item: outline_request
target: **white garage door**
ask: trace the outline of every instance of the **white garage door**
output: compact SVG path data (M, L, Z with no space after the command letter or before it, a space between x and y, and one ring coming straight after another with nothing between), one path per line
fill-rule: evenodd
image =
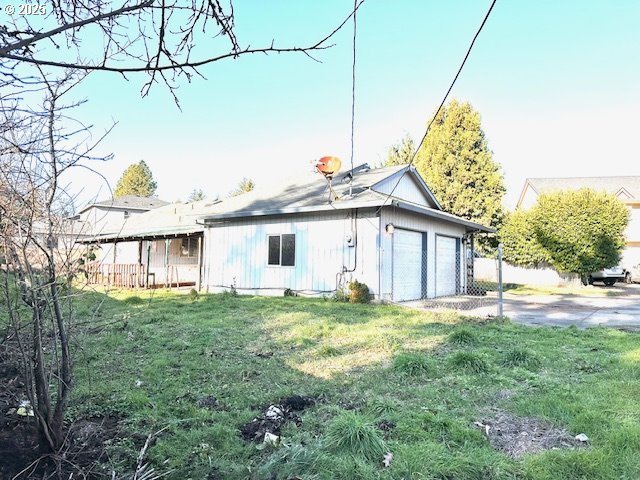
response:
M457 251L458 239L444 236L436 236L436 296L444 296L455 295L458 281L457 276L459 271L458 262L458 253Z
M396 229L393 236L393 268L392 282L393 301L399 301L414 300L422 298L422 233Z

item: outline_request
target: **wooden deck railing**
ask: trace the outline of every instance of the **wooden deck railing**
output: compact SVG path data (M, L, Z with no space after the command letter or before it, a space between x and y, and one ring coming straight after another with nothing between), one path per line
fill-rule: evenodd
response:
M99 284L125 288L146 288L148 280L144 264L97 264L90 264L86 266L87 283L92 284Z

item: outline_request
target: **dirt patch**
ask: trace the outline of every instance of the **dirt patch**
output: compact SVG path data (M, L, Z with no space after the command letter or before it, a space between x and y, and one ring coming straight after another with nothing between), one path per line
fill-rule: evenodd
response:
M383 432L388 433L393 431L396 427L397 426L395 422L388 420L384 419L382 420L381 420L376 423L376 427Z
M58 456L39 448L39 437L34 416L18 415L18 408L27 398L25 385L20 371L14 358L0 354L0 479L11 479L18 475L19 480L59 478L106 478L103 466L108 461L105 448L110 440L125 438L133 438L135 444L143 444L145 439L121 430L118 418L106 417L81 419L66 427L67 439Z
M519 459L525 455L551 449L560 449L584 447L583 443L577 440L565 430L535 417L520 417L508 412L500 410L493 410L480 420L473 424L484 432L493 448L501 451L514 458Z
M240 435L244 440L249 441L262 442L265 438L265 434L270 434L280 436L281 429L287 422L293 422L299 427L302 423L302 419L295 412L301 411L316 404L316 398L295 395L283 399L276 403L270 405L264 409L262 414L252 420L240 428Z

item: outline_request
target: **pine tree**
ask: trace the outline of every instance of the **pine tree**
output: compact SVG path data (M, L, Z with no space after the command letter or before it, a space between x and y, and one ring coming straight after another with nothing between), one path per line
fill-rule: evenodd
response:
M206 199L206 195L202 189L200 189L194 188L190 194L187 199L187 202L195 202L200 201Z
M400 143L392 145L388 150L387 154L387 158L385 162L385 166L390 166L407 164L412 160L415 150L415 145L412 137L407 133L402 139Z
M142 159L140 162L130 165L123 173L117 183L114 193L114 198L121 197L127 195L135 195L143 197L150 197L154 195L157 188L157 184L153 179L152 173L147 164Z
M243 177L236 188L236 189L232 191L229 195L233 197L239 195L252 191L255 187L255 182L249 178Z
M482 128L480 116L468 102L463 103L453 100L443 108L433 123L427 136L416 157L415 165L438 200L445 211L487 226L498 227L502 217L502 199L505 192L503 177L498 164L494 161Z

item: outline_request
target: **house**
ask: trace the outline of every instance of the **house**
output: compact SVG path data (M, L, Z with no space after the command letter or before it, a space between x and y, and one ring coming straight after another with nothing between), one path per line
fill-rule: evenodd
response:
M405 165L371 169L366 164L337 175L330 181L316 172L301 176L221 201L168 205L138 216L135 224L127 225L119 233L98 237L99 242L139 241L139 251L148 253L140 258L147 272L155 268L164 269L163 280L171 285L168 275L191 281L197 286L211 292L234 288L241 292L261 294L281 294L286 288L305 294L331 293L353 279L366 283L375 297L395 301L465 294L469 282L466 264L473 234L493 230L445 212L414 167ZM161 272L156 270L156 281Z
M640 264L640 176L604 176L602 177L578 177L556 178L528 178L525 183L517 204L517 208L527 209L535 205L539 193L562 190L576 190L582 188L588 188L613 194L625 204L630 212L629 223L625 232L626 244L620 264L629 271Z
M89 204L67 219L69 224L66 230L72 233L75 239L90 239L100 235L117 234L129 220L151 210L169 203L154 197L143 197L132 195L126 195ZM112 247L103 248L96 252L97 260L106 263L115 262L116 256L121 260L127 257L133 259L138 257L132 245L121 245L118 252Z

